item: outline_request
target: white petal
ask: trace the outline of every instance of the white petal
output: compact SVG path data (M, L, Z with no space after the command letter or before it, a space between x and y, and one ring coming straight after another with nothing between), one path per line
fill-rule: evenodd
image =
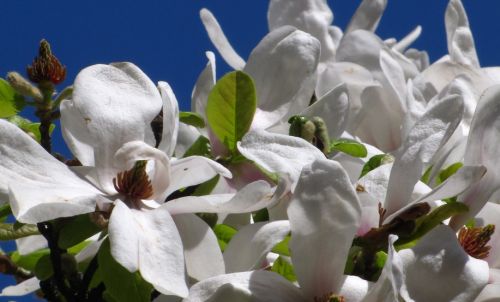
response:
M184 297L189 293L186 283L183 248L181 238L174 222L167 209L162 207L149 211L142 211L130 209L122 202L118 200L112 213L108 229L111 246L111 253L117 261L131 272L139 270L143 278L154 286L156 290L166 295L172 294Z
M453 218L450 224L456 229L460 228L468 218L473 217L477 214L500 184L500 174L498 171L498 164L500 160L500 150L493 142L498 140L500 128L500 86L493 86L485 92L478 103L472 122L465 153L464 165L484 165L487 171L484 177L474 186L460 196L458 200L463 202L469 207L469 211L465 214Z
M460 64L471 66L476 68L480 67L471 31L470 31L468 19L463 5L460 0L451 0L448 5L446 10L445 19L448 46L448 50L453 61Z
M347 89L344 84L340 84L328 92L312 105L307 107L300 115L312 118L316 116L321 117L324 121L327 127L330 138L338 138L344 131L347 121L349 106L349 102L347 94Z
M392 92L396 97L404 111L406 111L404 102L406 95L407 88L403 70L396 60L394 59L388 51L382 49L380 53L380 65L383 72L388 83L390 88L392 88Z
M491 249L488 257L483 260L488 262L491 268L500 269L500 204L497 203L487 202L479 213L475 216L476 226L484 226L488 224L493 224L496 228L489 242Z
M419 25L412 31L393 46L392 49L397 51L402 52L412 44L420 35L422 31L422 27Z
M247 213L261 209L273 205L277 196L274 196L275 188L271 188L267 182L261 180L249 184L235 194L216 194L201 196L191 196L175 199L167 202L164 206L169 210L172 215L187 213L196 213L200 212L211 213Z
M204 25L210 39L214 45L228 65L237 70L241 69L245 66L245 62L236 52L230 44L223 32L219 24L213 15L210 11L204 8L200 12L200 17Z
M171 179L170 164L168 157L165 153L141 141L133 141L123 145L116 153L114 157L114 165L120 172L129 170L133 167L136 161L143 160L153 161L153 170L150 176L151 183L153 188L153 196L149 198L155 200L161 203L166 198Z
M310 0L297 2L284 0L273 0L269 2L268 17L269 28L271 32L282 26L291 25L316 37L321 43L321 61L326 61L333 60L335 55L335 42L330 33L330 25L333 20L333 14L325 0Z
M378 25L384 11L387 5L387 0L364 0L359 6L350 21L348 27L347 25L346 33L348 33L358 29L362 29L374 32Z
M158 87L162 98L163 104L163 121L162 134L161 141L157 149L164 151L168 156L172 156L174 152L176 144L179 126L179 109L177 100L174 93L168 83L164 82L159 82Z
M387 210L387 215L390 215L408 203L411 194L415 185L422 174L425 163L428 163L437 150L446 142L453 133L461 120L463 113L463 101L461 97L452 95L432 105L427 111L413 127L399 150L398 150L389 181L385 205Z
M479 296L473 301L476 302L494 302L498 301L498 297L500 297L500 284L488 284L481 292Z
M199 184L209 180L215 176L220 175L223 177L231 178L231 172L225 168L225 167L214 161L205 157L199 156L191 156L189 157L171 161L171 171L172 179L166 195L168 196L173 192L179 189Z
M208 100L208 96L216 81L216 74L215 70L216 66L215 61L215 56L213 52L207 51L206 55L208 59L208 62L205 68L199 76L195 85L192 92L191 103L191 110L201 115L206 120L206 105Z
M99 250L101 245L107 237L105 237L100 240L93 241L89 244L77 254L75 255L75 259L78 263L89 260L89 261L97 254Z
M187 272L189 276L197 280L202 280L225 273L224 262L222 254L216 237L214 233L206 223L194 214L182 214L173 216L173 218L181 237L183 246Z
M200 136L202 132L197 128L193 126L182 123L179 123L179 128L177 141L175 149L175 154L181 158L185 153Z
M112 168L112 160L115 153L124 143L135 140L144 141L151 145L155 144L154 136L150 126L151 122L161 110L162 100L158 90L148 77L137 67L130 63L119 63L111 65L93 65L82 70L75 79L73 95L73 107L80 113L79 120L62 127L79 126L76 128L67 130L73 132L82 131L81 124L85 124L90 138L90 142L94 150L95 164L99 169L98 174L100 182L105 186L112 187L111 181L117 172Z
M302 296L299 289L291 283L279 275L273 272L263 271L248 272L236 273L218 276L199 282L190 288L189 296L182 301L187 302L201 302L206 301L229 302L243 301L262 302L304 302L306 301Z
M40 289L40 284L39 286L40 281L35 277L28 279L16 285L11 286L7 286L4 288L0 294L0 296L23 296L34 292L39 289Z
M81 119L81 114L75 107L74 103L70 100L65 100L60 104L61 118L61 131L64 139L72 153L84 166L95 166L94 157L94 150L91 136L87 129L87 126L85 120Z
M347 174L337 162L326 160L317 160L303 169L288 211L292 236L290 243L290 249L292 253L292 261L298 281L306 297L311 299L331 293L339 293L343 280L343 270L352 241L359 225L361 214L361 207L355 191L351 184Z
M227 273L247 271L261 268L262 261L275 245L284 239L290 232L289 221L281 220L283 221L263 222L248 225L239 230L226 247L223 255Z
M290 178L292 182L292 190L293 190L303 166L308 164L317 159L324 159L325 157L321 151L301 138L293 137L286 135L276 134L272 134L262 130L249 131L238 144L238 150L247 158L253 161L268 171L278 173L282 176L286 176Z
M46 240L44 236L40 235L31 235L33 236L29 236L22 238L16 240L17 251L18 251L20 255L26 255L43 248L47 248L48 246L47 240Z
M320 44L318 40L306 33L289 26L285 26L269 33L257 46L252 52L244 69L253 79L256 89L258 104L252 127L261 129L270 127L286 117L296 114L303 110L309 103L314 90L315 72L318 64L320 51Z
M366 295L371 285L370 282L356 276L346 275L342 287L339 293L339 295L344 297L346 301L361 301Z
M406 249L399 252L404 267L406 284L410 297L416 301L439 301L462 302L470 301L479 294L488 281L489 270L486 262L468 256L459 244L455 234L448 226L440 225L424 236L416 246L410 249Z

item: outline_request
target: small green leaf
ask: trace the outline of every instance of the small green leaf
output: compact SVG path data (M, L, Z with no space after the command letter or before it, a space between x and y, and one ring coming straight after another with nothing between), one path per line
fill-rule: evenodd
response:
M269 221L269 214L267 208L264 208L252 214L253 219L255 223L258 222L262 222Z
M210 143L209 139L204 136L200 135L198 138L189 148L184 154L183 157L196 156L194 155L203 156L209 158L213 157L212 156L212 152Z
M199 128L204 128L205 126L205 122L202 116L197 113L193 112L180 112L179 114L179 118L180 122Z
M237 233L237 230L227 225L221 224L219 224L215 226L213 230L217 238L222 251L224 251L226 246L234 235Z
M428 167L425 171L420 180L426 184L429 184L429 182L433 166L434 165L432 165Z
M366 147L362 144L356 141L347 139L340 139L333 141L330 145L330 152L336 150L334 151L339 151L345 153L354 157L366 157L367 155L367 151Z
M49 249L41 249L26 255L20 255L18 251L13 252L10 256L11 260L18 266L22 268L30 271L34 271L36 265L40 258L51 253Z
M438 185L442 183L447 180L447 179L458 171L463 165L461 162L457 162L440 171L440 172L437 178L436 184Z
M386 252L382 251L377 251L379 252L375 253L374 266L375 269L380 271L382 270L384 266L388 256Z
M90 214L84 214L74 217L72 217L70 221L64 224L60 230L58 244L60 248L66 249L73 246L98 233L101 229L95 224L90 220Z
M36 123L32 122L29 120L16 115L9 118L8 117L8 121L16 125L24 131L32 136L37 142L41 142L41 135L39 130L40 124L41 123ZM51 124L49 131L51 134L55 128L55 124Z
M288 256L288 258L291 254L290 253L289 246L289 242L291 238L290 236L286 236L282 241L275 245L271 252L273 252L283 256Z
M18 239L32 235L38 235L39 233L38 229L36 225L24 224L16 224L0 223L0 240L13 240Z
M0 78L0 118L5 118L13 116L19 112L23 108L25 104L24 97L16 93L16 91L11 86L8 82Z
M243 137L250 127L256 108L256 95L254 83L250 76L241 71L235 71L227 74L218 81L210 93L208 97L206 112L208 122L212 130L218 139L233 153L236 149L236 143Z
M219 181L220 175L216 175L211 179L197 186L193 193L192 192L192 196L202 196L210 194Z
M372 157L365 163L363 167L359 178L363 177L364 176L371 171L375 169L384 164L389 163L393 161L393 157L391 155L387 154L379 154Z
M9 204L5 204L1 206L0 207L0 222L5 222L9 215L13 214L12 213L11 209Z
M106 239L101 246L98 253L98 257L99 273L106 288L106 292L117 301L124 302L149 302L151 297L152 287L151 285L142 279L139 273L131 273L117 262L111 255L109 239Z
M281 275L291 282L293 282L297 281L297 280L292 264L287 261L282 257L280 255L273 264L271 270L272 271L277 273Z
M443 221L455 215L464 213L468 212L468 208L465 204L458 202L454 203L449 203L442 205L426 215L417 219L415 231L408 237L401 237L396 241L395 246L399 249L403 246L419 239L422 237Z
M53 274L53 268L49 253L39 258L35 266L34 273L36 277L40 280L46 280L52 276Z

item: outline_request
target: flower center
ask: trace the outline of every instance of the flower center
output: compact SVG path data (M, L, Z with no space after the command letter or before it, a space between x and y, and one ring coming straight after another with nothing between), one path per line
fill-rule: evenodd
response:
M329 294L325 294L324 296L314 298L314 302L346 302L345 298L342 296L330 293Z
M491 224L481 227L465 227L461 228L458 235L458 239L461 245L468 254L473 257L479 259L483 259L488 257L491 246L487 245L491 238L491 237L495 230L495 226Z
M147 199L153 195L153 188L149 177L146 172L146 168L147 160L140 160L135 163L134 167L129 170L118 173L116 178L113 178L113 185L117 192L124 195L128 198L133 201L137 201L143 199Z

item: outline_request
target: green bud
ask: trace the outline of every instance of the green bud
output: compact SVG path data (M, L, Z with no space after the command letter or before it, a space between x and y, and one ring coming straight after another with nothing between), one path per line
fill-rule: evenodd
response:
M292 136L300 137L304 139L310 143L314 145L319 149L325 154L329 152L330 145L330 141L327 127L325 123L322 118L318 117L314 117L310 119L304 116L292 116L288 121L290 124L289 134Z
M70 276L78 272L78 269L77 262L74 256L70 254L65 253L61 255L61 269L64 275L69 276Z
M301 132L302 134L302 129L303 125L309 120L306 117L302 116L292 116L288 121L289 125L290 123L289 135L291 136L302 137Z
M41 101L43 97L39 89L33 85L26 79L22 75L17 72L9 72L6 78L10 85L21 95L34 98L37 101Z
M321 150L325 154L329 152L330 142L327 126L326 125L322 118L318 117L313 117L312 122L314 123L315 127L315 141L313 142L316 147Z

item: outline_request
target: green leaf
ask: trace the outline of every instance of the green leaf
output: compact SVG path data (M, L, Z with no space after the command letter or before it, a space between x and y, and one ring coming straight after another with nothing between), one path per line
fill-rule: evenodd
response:
M47 254L39 258L35 266L34 273L36 277L40 280L46 280L52 276L53 275L53 271L51 259L49 254Z
M60 230L58 244L60 248L66 249L75 245L81 242L99 232L101 229L95 224L90 220L90 214L84 214L72 218L69 222L65 223Z
M438 185L445 181L451 176L457 172L463 165L461 162L457 162L440 171L439 175L438 175L436 183Z
M36 225L24 224L16 224L0 223L0 240L13 240L18 239L32 235L38 235L39 233L38 229Z
M282 241L275 245L271 252L273 252L283 256L288 256L288 258L291 254L290 253L289 246L289 242L291 238L290 236L286 236Z
M255 224L257 222L262 222L269 221L269 214L267 208L264 208L260 210L252 214L252 216Z
M9 118L8 117L8 121L16 125L24 131L32 136L36 141L40 143L41 139L41 135L39 130L40 124L41 123L36 123L32 122L29 120L19 116L16 115ZM52 123L49 129L49 133L51 134L55 128L55 125L53 124Z
M152 287L149 283L145 282L141 277L139 273L131 273L117 262L112 256L110 252L110 246L109 239L106 239L101 246L98 253L98 257L99 273L106 287L106 291L114 300L122 302L149 302L151 297Z
M377 251L379 252L375 253L374 266L375 269L381 271L383 268L387 259L388 255L386 252L382 251Z
M221 224L219 224L215 226L213 230L217 238L222 251L224 251L226 246L234 235L237 233L237 230L227 225Z
M5 204L1 206L0 207L0 222L5 222L9 215L13 214L12 213L11 209L9 204Z
M192 194L192 196L202 196L210 194L219 181L220 175L216 175L211 179L197 186L195 190Z
M208 97L206 112L208 122L212 130L218 139L233 153L236 149L236 144L250 128L256 108L256 95L254 83L250 76L241 71L235 71L227 74L218 81L210 93Z
M455 215L465 213L469 210L467 206L462 203L457 202L455 203L450 203L442 205L426 215L417 219L415 231L408 237L402 237L397 240L395 244L396 248L400 249L402 247L414 242L422 237L443 221Z
M428 167L425 171L420 180L426 184L429 184L430 176L432 171L433 165L432 165Z
M277 273L281 275L291 282L293 282L297 281L297 280L292 264L287 261L282 257L280 255L273 264L271 270L272 271Z
M334 150L342 152L354 157L366 157L367 155L367 151L366 147L362 144L356 141L347 139L340 139L333 141L330 145L330 152Z
M49 249L41 249L26 255L20 255L18 251L13 252L10 256L11 260L18 266L22 268L30 271L34 271L36 265L40 258L51 253Z
M24 97L16 93L16 91L12 88L8 82L0 78L0 118L5 118L13 116L19 112L23 108L25 104Z
M210 143L209 139L204 136L200 135L198 138L189 148L184 154L183 157L196 156L194 155L203 156L208 158L212 158L212 152Z
M205 122L202 116L197 113L193 112L180 112L179 114L179 118L180 122L199 128L204 128L205 126Z
M371 171L375 169L384 164L389 163L393 161L393 157L391 155L387 154L379 154L370 158L364 165L362 169L361 173L359 177L360 178L364 176Z

